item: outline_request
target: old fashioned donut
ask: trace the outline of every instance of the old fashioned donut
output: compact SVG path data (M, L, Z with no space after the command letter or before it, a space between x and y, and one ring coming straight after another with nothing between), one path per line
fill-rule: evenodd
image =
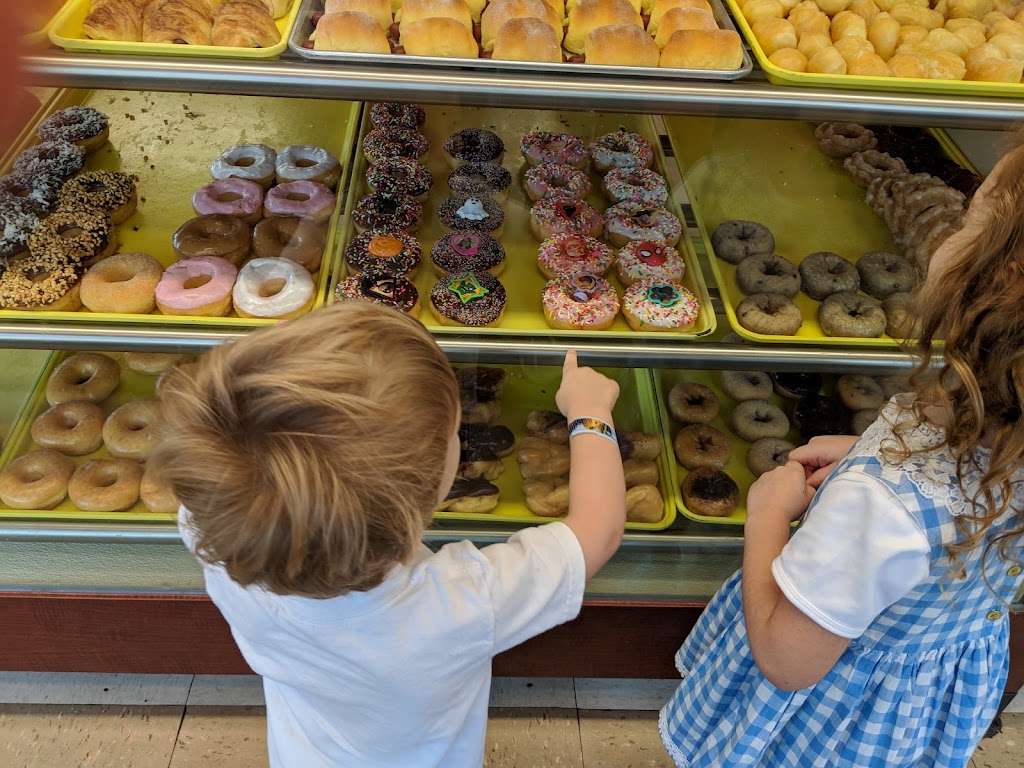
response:
M824 395L814 394L802 398L797 404L794 410L794 421L801 435L808 440L816 436L841 434L845 433L845 414L840 403L832 398Z
M40 174L54 176L62 180L66 180L83 169L86 155L80 147L65 141L46 141L28 148L19 154L14 163L14 170L32 175Z
M239 271L231 295L232 301L238 316L281 320L291 318L308 311L312 307L315 296L315 285L308 271L298 264L287 259L273 258L251 259Z
M732 413L731 424L735 433L744 440L751 442L768 437L782 438L786 436L790 428L789 419L779 407L768 401L749 400L738 403Z
M801 328L803 320L800 310L791 299L780 294L761 293L748 296L737 306L736 315L739 323L745 328L757 334L790 336L795 335Z
M836 384L836 394L843 405L851 411L870 409L879 410L884 403L884 396L880 385L870 376L859 374L846 374L839 377Z
M376 128L389 129L398 128L408 130L415 130L424 124L426 118L425 111L417 105L392 102L379 102L370 107L370 121Z
M65 141L75 144L88 154L104 144L109 136L109 122L107 116L94 108L76 105L59 110L51 114L39 124L36 132L41 141Z
M127 510L138 502L141 479L143 474L142 466L138 462L124 459L95 459L84 462L74 472L68 484L67 493L72 502L83 511L111 512Z
M521 152L530 168L544 164L568 165L580 170L585 168L589 160L589 151L579 138L567 133L557 133L537 130L523 136L520 146Z
M255 258L285 258L298 264L312 274L317 272L321 267L326 241L322 226L310 219L294 216L277 216L260 221L255 227L252 238L252 250Z
M860 436L877 420L880 412L880 409L868 409L855 412L850 420L850 429L852 434Z
M500 165L504 156L505 149L504 144L498 135L489 130L474 128L467 128L454 133L445 140L443 147L446 158L454 169L465 163L480 162L494 163Z
M114 225L124 222L133 214L137 206L137 191L132 177L124 173L102 170L83 173L66 181L60 191L60 207L70 210L95 210L106 214Z
M685 287L678 283L654 279L642 279L633 283L625 292L622 298L622 313L630 327L635 331L654 332L687 331L694 326L700 314L700 305L696 296Z
M505 309L506 291L501 282L488 272L464 272L450 274L440 279L430 290L430 308L437 319L442 325L479 327L499 325Z
M172 244L175 254L179 260L201 257L216 257L225 259L236 266L240 265L249 254L251 242L251 229L242 219L224 214L208 214L195 217L187 221L176 230L172 237Z
M33 256L52 259L63 257L88 265L107 257L116 249L118 243L117 230L113 228L110 218L103 212L85 209L79 210L59 209L36 226L28 238L28 246Z
M125 362L128 368L134 372L149 376L158 376L191 358L189 354L171 353L125 352Z
M819 148L827 156L838 159L843 159L857 152L875 149L878 143L873 132L862 125L851 123L826 122L817 126L815 133Z
M775 253L775 240L770 230L762 224L756 222L743 220L728 220L719 225L712 235L711 242L716 256L732 264L738 264L751 255Z
M882 300L882 308L887 318L886 333L896 339L905 340L917 338L921 331L919 318L913 312L913 296L909 293L899 292L891 294Z
M682 381L676 384L670 391L667 399L667 403L670 413L675 420L681 424L708 424L716 418L720 409L720 402L713 390L706 386L698 383Z
M823 380L820 374L808 372L774 372L770 375L775 393L786 399L798 400L808 395L817 394L822 386Z
M877 338L886 330L886 318L880 304L876 299L865 297L853 292L843 292L828 296L818 309L818 322L825 334L834 337Z
M277 216L296 216L310 219L319 223L327 222L335 210L336 198L328 186L314 181L301 180L281 183L268 190L263 200L263 218Z
M650 207L662 207L668 200L668 188L664 177L649 168L613 168L607 173L602 181L602 188L605 194L613 203L630 202Z
M611 326L618 314L620 305L619 297L612 286L595 274L584 272L559 274L547 283L542 293L542 303L545 319L552 328L568 330L602 330Z
M337 286L335 294L339 300L350 300L365 301L393 308L417 318L421 310L419 294L414 284L399 273L370 268L349 276Z
M495 238L500 238L504 229L505 214L500 204L492 198L484 197L449 196L438 207L437 214L444 230L449 232L462 231L471 231L489 234Z
M573 233L596 238L600 234L603 220L601 213L583 201L560 199L541 199L532 204L530 216L531 231L538 240L543 241L558 233Z
M352 219L359 234L371 230L397 230L413 233L418 229L423 213L422 205L413 198L403 194L384 192L377 192L363 196L352 213Z
M486 271L497 277L505 270L506 251L499 241L487 234L463 231L451 233L442 237L432 246L430 257L434 272L439 278L454 272L473 272Z
M154 293L157 306L164 315L212 316L225 317L232 309L232 290L239 271L231 262L219 257L199 257L173 263L165 271Z
M741 290L747 295L768 293L782 295L792 299L799 291L801 284L800 274L796 267L786 259L775 254L765 253L750 255L738 265L736 271L736 280Z
M857 268L850 262L838 254L831 252L816 252L809 255L802 260L799 266L802 290L813 299L819 301L834 293L845 291L856 291L860 284L860 275Z
M275 162L276 179L279 185L293 182L304 181L318 183L332 191L336 186L341 174L341 168L337 157L321 147L303 144L288 145L277 154Z
M877 299L883 299L894 293L904 293L912 291L917 283L918 276L915 266L907 259L897 254L884 251L870 251L861 256L856 266L861 278L861 287L864 292Z
M639 280L650 279L672 282L681 282L685 268L685 262L679 251L667 244L656 240L635 240L620 249L616 258L616 269L621 283L627 288Z
M509 189L512 183L512 176L510 172L501 166L493 163L481 163L467 163L456 168L449 174L447 184L453 195L467 197L489 197L502 204L507 200Z
M554 235L543 241L538 248L538 268L546 278L552 279L559 274L581 272L587 272L603 277L616 259L615 251L595 238L572 232L563 232Z
M766 373L759 371L738 371L724 370L719 373L720 385L723 393L737 402L749 400L768 400L772 394L772 383L770 378Z
M710 467L702 467L689 472L682 482L681 489L684 503L687 509L696 514L714 517L723 517L731 514L738 504L739 496L739 488L733 479L722 470Z
M422 257L422 250L419 243L415 238L400 230L371 230L358 235L350 242L345 251L345 259L351 274L356 274L366 269L375 269L402 275L411 279L418 272Z
M654 151L650 143L642 135L621 130L600 136L589 145L589 153L595 170L602 174L606 173L613 168L649 168L653 162Z
M102 409L94 403L87 401L67 401L50 407L36 418L31 427L32 439L41 447L55 450L65 455L78 456L89 454L99 449L103 444L102 429L105 416Z
M129 314L149 314L156 308L155 290L163 275L163 265L149 254L127 252L115 254L100 262L88 270L81 280L81 301L90 311Z
M277 155L275 150L265 144L236 144L227 148L211 166L210 171L213 180L221 180L229 178L239 178L259 184L266 190L275 180L275 166Z
M682 224L675 215L663 208L651 208L635 203L623 202L609 207L604 212L604 237L611 245L620 248L635 240L660 240L674 247L679 241L682 234Z
M62 502L67 495L68 484L75 470L73 462L66 456L54 450L44 449L27 453L15 459L0 472L0 500L9 507L15 509L41 510L52 509Z
M366 172L367 184L371 192L388 192L407 195L423 202L433 183L433 177L427 168L412 159L402 157L386 158L369 167Z
M140 499L149 511L161 514L173 515L177 513L180 505L179 501L171 488L157 479L154 472L147 466L144 471L140 484Z
M591 191L592 186L587 174L571 165L545 163L530 168L524 173L523 184L529 198L535 201L545 199L559 199L583 201Z
M47 254L25 253L8 260L5 271L0 272L0 306L9 308L73 312L81 308L80 288L84 265L65 254Z
M368 162L372 165L389 158L398 157L403 157L413 160L420 161L427 153L429 149L429 142L426 137L413 130L395 128L384 130L378 128L368 133L364 139L362 146L364 154Z
M724 433L706 424L690 424L679 431L673 441L674 452L680 464L690 470L705 467L724 468L731 458L732 448L729 440Z
M876 178L898 177L909 173L908 169L903 160L876 150L859 151L844 159L844 167L858 186L867 189Z
M755 477L759 477L763 474L787 463L789 452L795 448L793 444L780 438L763 438L756 441L749 446L746 457L746 464Z
M159 401L154 399L139 399L127 402L112 412L105 421L102 427L103 441L109 453L116 458L133 459L139 461L146 461L159 442L157 433L160 414Z
M264 190L258 183L237 178L228 178L212 182L202 187L193 194L192 205L197 215L222 214L237 217L252 227L263 216Z
M111 395L120 383L120 368L114 360L102 354L82 352L74 354L64 360L53 370L46 384L46 398L50 406L69 401L83 400L95 403L101 402Z

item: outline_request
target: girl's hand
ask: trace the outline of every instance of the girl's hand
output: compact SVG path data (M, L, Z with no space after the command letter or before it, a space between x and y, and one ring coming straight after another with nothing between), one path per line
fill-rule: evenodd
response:
M555 398L560 411L569 421L581 417L589 417L598 418L610 422L612 410L619 396L619 386L616 382L588 367L579 367L577 363L577 354L573 349L566 353L561 384Z
M806 445L798 447L791 451L788 460L797 462L803 466L806 474L806 482L811 488L816 489L821 485L837 464L850 450L859 438L855 436L819 436L811 439Z
M808 484L803 465L791 459L787 464L764 474L750 487L747 498L748 515L755 518L767 515L784 517L789 524L803 515L814 496L815 488Z

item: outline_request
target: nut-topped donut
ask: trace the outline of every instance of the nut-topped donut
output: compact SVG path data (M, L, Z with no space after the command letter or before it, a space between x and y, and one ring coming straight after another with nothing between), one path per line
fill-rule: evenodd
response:
M504 142L492 131L475 128L467 128L456 132L446 139L443 146L445 154L453 168L466 163L475 162L484 162L501 164L505 152Z
M652 208L635 203L623 202L607 208L604 213L604 229L605 239L612 245L620 248L635 240L660 240L671 246L675 246L680 240L682 233L682 224L676 216L663 208Z
M431 260L435 274L441 277L451 273L468 272L488 272L497 277L504 271L506 254L500 242L484 233L462 231L449 233L436 241L431 250Z
M592 237L574 232L560 232L544 240L538 248L538 266L542 274L550 280L557 275L567 273L586 272L602 276L611 268L616 256L613 249Z
M399 230L411 233L418 229L422 215L422 205L411 197L398 193L376 192L363 196L352 213L352 218L358 232L380 229Z
M106 142L109 135L109 122L107 116L95 109L85 106L72 106L54 112L41 122L36 131L41 141L66 141L76 145L86 152L92 152Z
M350 271L355 274L367 269L373 269L402 275L411 279L418 271L422 256L422 250L418 241L407 233L400 230L372 229L358 235L346 246L345 259Z
M368 133L363 141L362 148L367 160L371 165L388 158L401 157L419 161L429 152L429 141L422 135L415 131L395 128L387 130L376 129Z
M105 213L86 210L76 211L60 209L40 223L28 238L29 249L37 257L50 259L64 257L85 264L101 259L113 252L118 244L116 231L112 226L110 219Z
M63 182L59 177L41 173L35 174L15 171L0 178L0 201L8 200L40 219L57 209Z
M552 199L564 199L581 201L590 193L592 185L586 173L568 164L545 163L528 168L523 177L524 187L531 200Z
M365 301L391 307L415 317L420 313L420 299L415 285L401 274L374 269L368 269L358 274L350 276L337 285L336 293L337 299Z
M237 144L229 147L211 165L210 172L213 179L239 178L257 183L266 189L272 184L275 178L275 165L278 153L272 148L263 144Z
M393 157L384 159L368 168L366 172L367 184L372 192L388 192L402 194L422 200L428 193L433 183L432 175L427 168L412 159L403 157Z
M466 326L480 327L497 325L501 320L504 310L506 295L505 288L497 278L486 272L465 272L450 274L440 279L432 288L430 294L430 307L437 320L443 325Z
M602 330L611 326L619 312L620 302L615 289L608 283L596 275L585 272L560 274L547 283L542 293L542 303L545 319L552 328L570 330Z
M613 203L630 202L652 207L662 207L668 199L668 189L664 177L649 168L612 168L605 176L602 182L603 191Z
M137 195L135 183L128 174L112 171L90 171L74 177L65 182L60 192L60 207L74 211L82 209L101 211L108 215L112 224L118 224L129 218L137 207Z
M419 106L412 104L405 104L394 102L378 102L370 108L370 121L376 128L385 129L401 128L414 131L424 124L426 117L424 110Z
M500 203L507 199L509 188L512 182L512 174L502 166L492 163L473 162L464 164L456 168L449 174L448 185L453 194L469 197L490 197Z
M288 145L277 154L275 162L276 177L278 184L301 181L313 182L322 184L333 191L340 178L341 170L339 159L322 147L303 144Z
M43 309L51 311L75 311L81 308L80 293L81 278L85 268L81 263L65 255L57 254L43 255L27 252L9 260L6 269L0 275L0 307L19 309Z
M595 169L602 174L615 167L630 168L649 168L653 162L654 151L651 145L643 136L620 129L619 131L609 133L599 137L590 144L589 151Z
M74 144L64 141L46 141L21 152L14 162L14 171L27 173L31 175L44 174L55 176L61 179L67 179L82 170L85 162L85 152L79 147Z
M585 168L589 159L589 153L587 148L579 138L570 134L542 131L538 130L530 133L523 137L520 146L521 152L529 166L536 166L542 164L561 164L568 165L581 170Z

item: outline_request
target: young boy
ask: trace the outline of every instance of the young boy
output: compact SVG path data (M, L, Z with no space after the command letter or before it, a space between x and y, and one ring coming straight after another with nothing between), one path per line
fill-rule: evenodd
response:
M580 418L571 438L571 505L565 520L519 531L505 543L478 549L465 540L432 552L421 543L422 534L451 485L459 463L459 396L451 366L421 324L395 311L360 302L345 302L252 334L208 352L193 371L170 378L162 399L166 433L154 462L181 501L179 526L185 541L204 566L207 592L226 618L246 662L264 678L271 766L302 768L477 768L483 762L492 656L579 615L585 583L619 548L625 520L625 490L621 462L611 426L618 385L567 355L556 403L571 424Z

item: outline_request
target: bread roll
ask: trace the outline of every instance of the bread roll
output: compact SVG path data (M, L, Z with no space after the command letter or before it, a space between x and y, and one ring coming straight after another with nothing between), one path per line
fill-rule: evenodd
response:
M798 50L793 48L785 48L777 50L770 55L768 60L774 65L787 70L797 72L805 72L808 60L807 57Z
M809 59L807 69L808 72L824 74L834 74L845 75L847 70L846 62L842 55L833 47L821 50Z
M1010 83L1020 83L1024 74L1024 60L985 58L967 64L965 80L974 81Z
M779 0L748 0L743 9L743 13L744 17L750 25L763 18L783 18L785 15L785 9Z
M539 19L529 18L516 18L508 21L499 29L494 41L492 59L515 61L537 61L553 63L563 63L563 58L559 38L547 23Z
M759 20L753 27L754 34L761 47L769 58L776 51L784 49L796 49L798 41L797 33L792 24L784 19L772 19Z
M925 76L925 69L921 58L915 55L899 53L895 53L887 62L889 68L890 76L898 78L910 78L923 79Z
M903 25L914 25L922 27L928 30L939 28L944 25L945 19L941 14L927 7L923 7L909 2L896 3L888 13Z
M565 5L566 15L570 14L572 10L579 1L580 0L565 0ZM629 0L631 6L640 14L643 4L643 0Z
M674 33L662 51L660 66L664 68L710 70L737 70L742 65L743 57L742 43L738 34L732 30L682 30Z
M508 21L515 18L536 18L546 22L557 36L560 44L563 31L561 22L556 13L544 0L492 0L484 10L481 20L481 45L484 51L492 51L498 30Z
M801 36L797 48L808 59L812 58L815 54L824 49L832 47L832 41L828 34L824 33L814 33Z
M357 12L366 14L375 19L385 33L389 31L393 21L391 6L391 0L325 0L325 14L330 14L346 12Z
M691 8L700 10L704 10L713 15L711 7L707 0L654 0L650 13L647 29L648 33L652 36L656 36L659 30L662 17L668 11L677 8Z
M682 30L714 30L718 29L717 23L712 15L703 10L691 8L676 8L670 10L663 15L656 35L654 39L659 49L664 48L673 33ZM784 21L780 18L775 21Z
M901 25L898 32L897 43L897 47L907 44L921 42L926 39L929 30L917 25Z
M430 17L407 23L403 18L400 34L400 42L408 55L474 59L479 57L479 47L471 32L461 21L446 17Z
M391 54L391 47L385 33L375 19L365 13L357 12L330 13L321 17L310 39L314 44L314 50L356 53Z
M640 15L627 0L579 0L569 12L569 22L563 45L571 53L584 53L587 39L591 31L600 27L630 24L643 28L643 24Z
M891 58L896 49L901 25L886 12L881 12L869 23L867 39L873 44L876 53L886 61Z
M791 16L789 20L793 25L799 38L806 34L816 34L821 33L830 36L831 21L826 14L819 12L812 14L805 14L793 19Z
M851 0L816 0L816 4L821 11L831 16L833 16L845 10L849 7Z
M464 0L404 0L400 23L400 35L404 37L404 31L407 24L430 18L450 18L462 24L472 37L473 23L469 7ZM443 46L445 42L440 40L436 43ZM437 26L439 32L441 27Z
M1000 22L1009 19L1007 15L1001 12L993 11L983 15L981 19L982 23L989 27L994 26Z
M1004 52L1008 58L1024 60L1024 37L1006 33L1000 33L993 36L989 39L988 43L995 46Z
M850 75L880 77L889 77L889 71L887 63L880 56L873 52L868 51L854 56L847 60L847 74Z
M864 18L869 24L871 20L881 12L877 4L872 0L853 0L850 5L848 10Z
M947 6L949 19L967 18L971 18L979 20L987 13L991 11L993 7L991 0L949 0Z
M586 41L585 55L587 64L653 67L659 66L660 50L656 43L644 29L635 25L621 25L600 27L592 31Z
M990 38L998 34L1007 34L1020 37L1024 37L1024 26L1019 22L1007 19L999 21L989 27L988 34Z
M835 48L849 64L850 60L865 53L874 53L874 49L870 42L864 38L854 37L847 37L839 40L834 43Z
M866 39L867 35L867 22L860 16L850 11L843 11L835 16L832 20L830 28L830 33L833 41L837 41L845 37L857 37Z

